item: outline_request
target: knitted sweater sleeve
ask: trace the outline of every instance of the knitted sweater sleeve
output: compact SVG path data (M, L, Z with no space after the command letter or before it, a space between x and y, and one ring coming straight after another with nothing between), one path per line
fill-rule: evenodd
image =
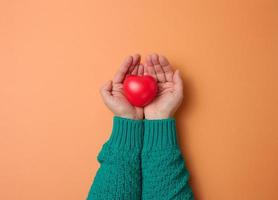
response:
M141 188L142 183L141 180L141 151L143 140L143 120L133 120L114 116L112 133L108 141L103 146L98 156L98 160L100 164L100 167L97 172L87 198L87 200L110 200L114 199L129 200L140 200L142 191Z
M194 199L193 194L188 182L189 174L187 170L179 147L177 143L176 134L176 126L175 119L169 118L170 119L156 120L145 120L144 125L144 137L142 155L142 177L143 181L142 192L142 200L190 200Z

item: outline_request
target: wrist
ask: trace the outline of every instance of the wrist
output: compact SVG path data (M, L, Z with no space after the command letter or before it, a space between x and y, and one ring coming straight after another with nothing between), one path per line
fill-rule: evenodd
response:
M115 114L115 116L128 119L135 120L141 120L143 119L138 117L138 116L131 114L118 114L120 115Z
M145 119L150 120L161 120L159 119L163 120L161 119L167 119L173 117L169 114L165 114L167 113L164 114L162 113L156 114L146 114L145 112Z

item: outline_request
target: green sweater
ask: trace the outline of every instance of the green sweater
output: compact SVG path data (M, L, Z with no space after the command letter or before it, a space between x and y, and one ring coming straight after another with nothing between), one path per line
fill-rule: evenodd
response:
M176 139L176 126L175 119L172 118L160 120L133 120L114 116L112 133L109 140L103 146L101 151L98 156L98 160L101 165L96 175L88 196L87 200L171 200L190 200L194 199L193 194L188 182L189 174L186 169L182 155Z

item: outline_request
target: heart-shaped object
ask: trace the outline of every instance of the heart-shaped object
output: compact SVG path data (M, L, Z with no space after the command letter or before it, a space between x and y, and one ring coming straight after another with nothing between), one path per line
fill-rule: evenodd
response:
M157 93L157 85L156 81L153 77L148 75L142 76L132 75L130 75L125 78L123 85L124 94L130 103L135 106L140 107L146 106L148 104L154 99Z

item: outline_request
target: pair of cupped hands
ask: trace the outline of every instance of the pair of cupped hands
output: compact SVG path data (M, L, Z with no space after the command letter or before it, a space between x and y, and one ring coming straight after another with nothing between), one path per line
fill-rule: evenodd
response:
M150 120L172 118L181 103L183 98L183 82L179 70L173 70L172 67L166 57L157 54L153 54L146 56L144 64L141 61L141 57L138 53L134 55L129 56L124 60L114 78L106 83L101 87L100 92L104 102L111 111L117 116L130 119L139 120L144 118ZM158 89L157 95L151 103L142 108L131 105L124 95L123 88L123 83L127 75L136 75L140 76L149 75L153 77L157 81Z

